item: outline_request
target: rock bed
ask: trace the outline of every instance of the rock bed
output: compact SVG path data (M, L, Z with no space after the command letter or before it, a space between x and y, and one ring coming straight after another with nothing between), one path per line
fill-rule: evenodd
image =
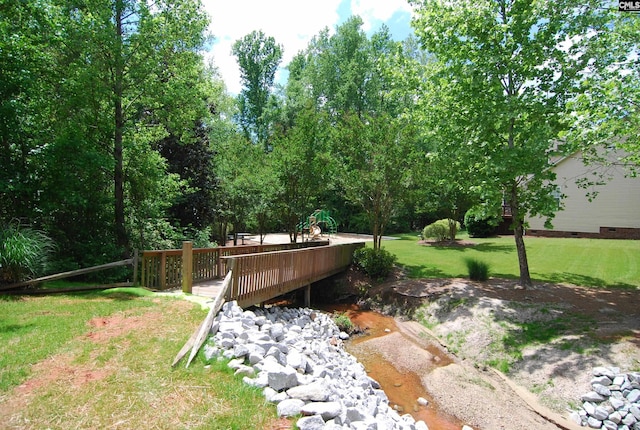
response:
M210 360L216 357L229 360L229 366L242 376L245 383L262 388L266 399L277 404L278 415L289 417L301 415L296 424L300 430L325 429L369 429L428 430L428 426L422 421L417 421L409 414L401 415L389 406L389 400L377 382L368 376L363 365L343 349L342 343L349 335L340 331L330 316L324 313L305 308L292 309L275 307L245 311L233 302L225 304L213 323L211 342L205 346L205 357Z
M593 371L593 378L591 382L592 390L582 396L583 405L579 410L571 413L572 420L582 426L596 429L617 430L640 430L640 372L620 373L620 368L604 367L596 367Z

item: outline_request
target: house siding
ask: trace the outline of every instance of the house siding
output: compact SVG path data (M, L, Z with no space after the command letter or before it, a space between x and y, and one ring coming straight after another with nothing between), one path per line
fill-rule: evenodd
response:
M587 189L579 188L576 183L577 179L585 177L595 177L592 173L600 173L604 168L585 167L582 162L580 152L559 162L554 168L557 176L556 183L566 197L563 201L564 209L557 212L555 217L552 221L553 230L544 229L544 218L532 218L528 220L529 224L528 234L538 236L567 237L621 238L630 239L640 239L640 178L625 177L625 170L620 166L610 166L606 168L606 174L611 176L611 180L604 185L591 187ZM586 194L594 191L599 194L590 202Z

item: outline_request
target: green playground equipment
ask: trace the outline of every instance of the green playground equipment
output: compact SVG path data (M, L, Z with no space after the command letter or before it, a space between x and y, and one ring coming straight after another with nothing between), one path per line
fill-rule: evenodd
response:
M308 240L314 240L319 239L320 236L324 234L337 234L337 222L330 216L329 211L317 209L298 225L298 230L302 232L303 238L305 231L308 231L309 236Z

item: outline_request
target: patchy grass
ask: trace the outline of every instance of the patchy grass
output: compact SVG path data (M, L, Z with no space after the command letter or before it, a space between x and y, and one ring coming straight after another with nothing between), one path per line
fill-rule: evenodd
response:
M125 289L106 293L72 294L31 297L1 296L0 301L0 399L0 420L7 429L129 428L214 429L270 429L276 421L275 407L266 403L260 391L245 384L222 362L207 364L201 354L187 370L183 363L175 368L170 367L173 357L207 314L199 306L187 301L143 295Z
M640 287L640 261L636 258L640 251L640 240L626 240L525 237L531 277L538 281L558 283L569 283L581 286L635 288ZM383 241L384 248L396 255L398 264L406 268L409 275L414 278L463 278L469 275L464 260L468 258L484 261L491 269L491 273L493 277L519 278L518 260L513 237L509 236L486 238L470 238L465 234L461 235L461 240L472 242L470 246L437 246L421 245L417 234L397 235L400 240Z

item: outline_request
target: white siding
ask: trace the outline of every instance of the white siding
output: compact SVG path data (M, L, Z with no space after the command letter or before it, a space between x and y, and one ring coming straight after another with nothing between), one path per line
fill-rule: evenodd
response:
M606 185L591 187L587 189L579 188L576 184L576 179L584 177L596 178L590 172L595 170L599 172L604 170L584 166L580 158L581 154L576 154L563 160L554 167L557 176L556 183L566 197L563 201L564 210L557 212L552 222L554 231L599 233L601 227L640 228L640 178L631 178L625 177L623 168L614 166L608 167L605 172L613 177ZM532 217L529 221L529 229L544 230L544 219ZM594 191L598 191L597 197L590 202L585 194Z

